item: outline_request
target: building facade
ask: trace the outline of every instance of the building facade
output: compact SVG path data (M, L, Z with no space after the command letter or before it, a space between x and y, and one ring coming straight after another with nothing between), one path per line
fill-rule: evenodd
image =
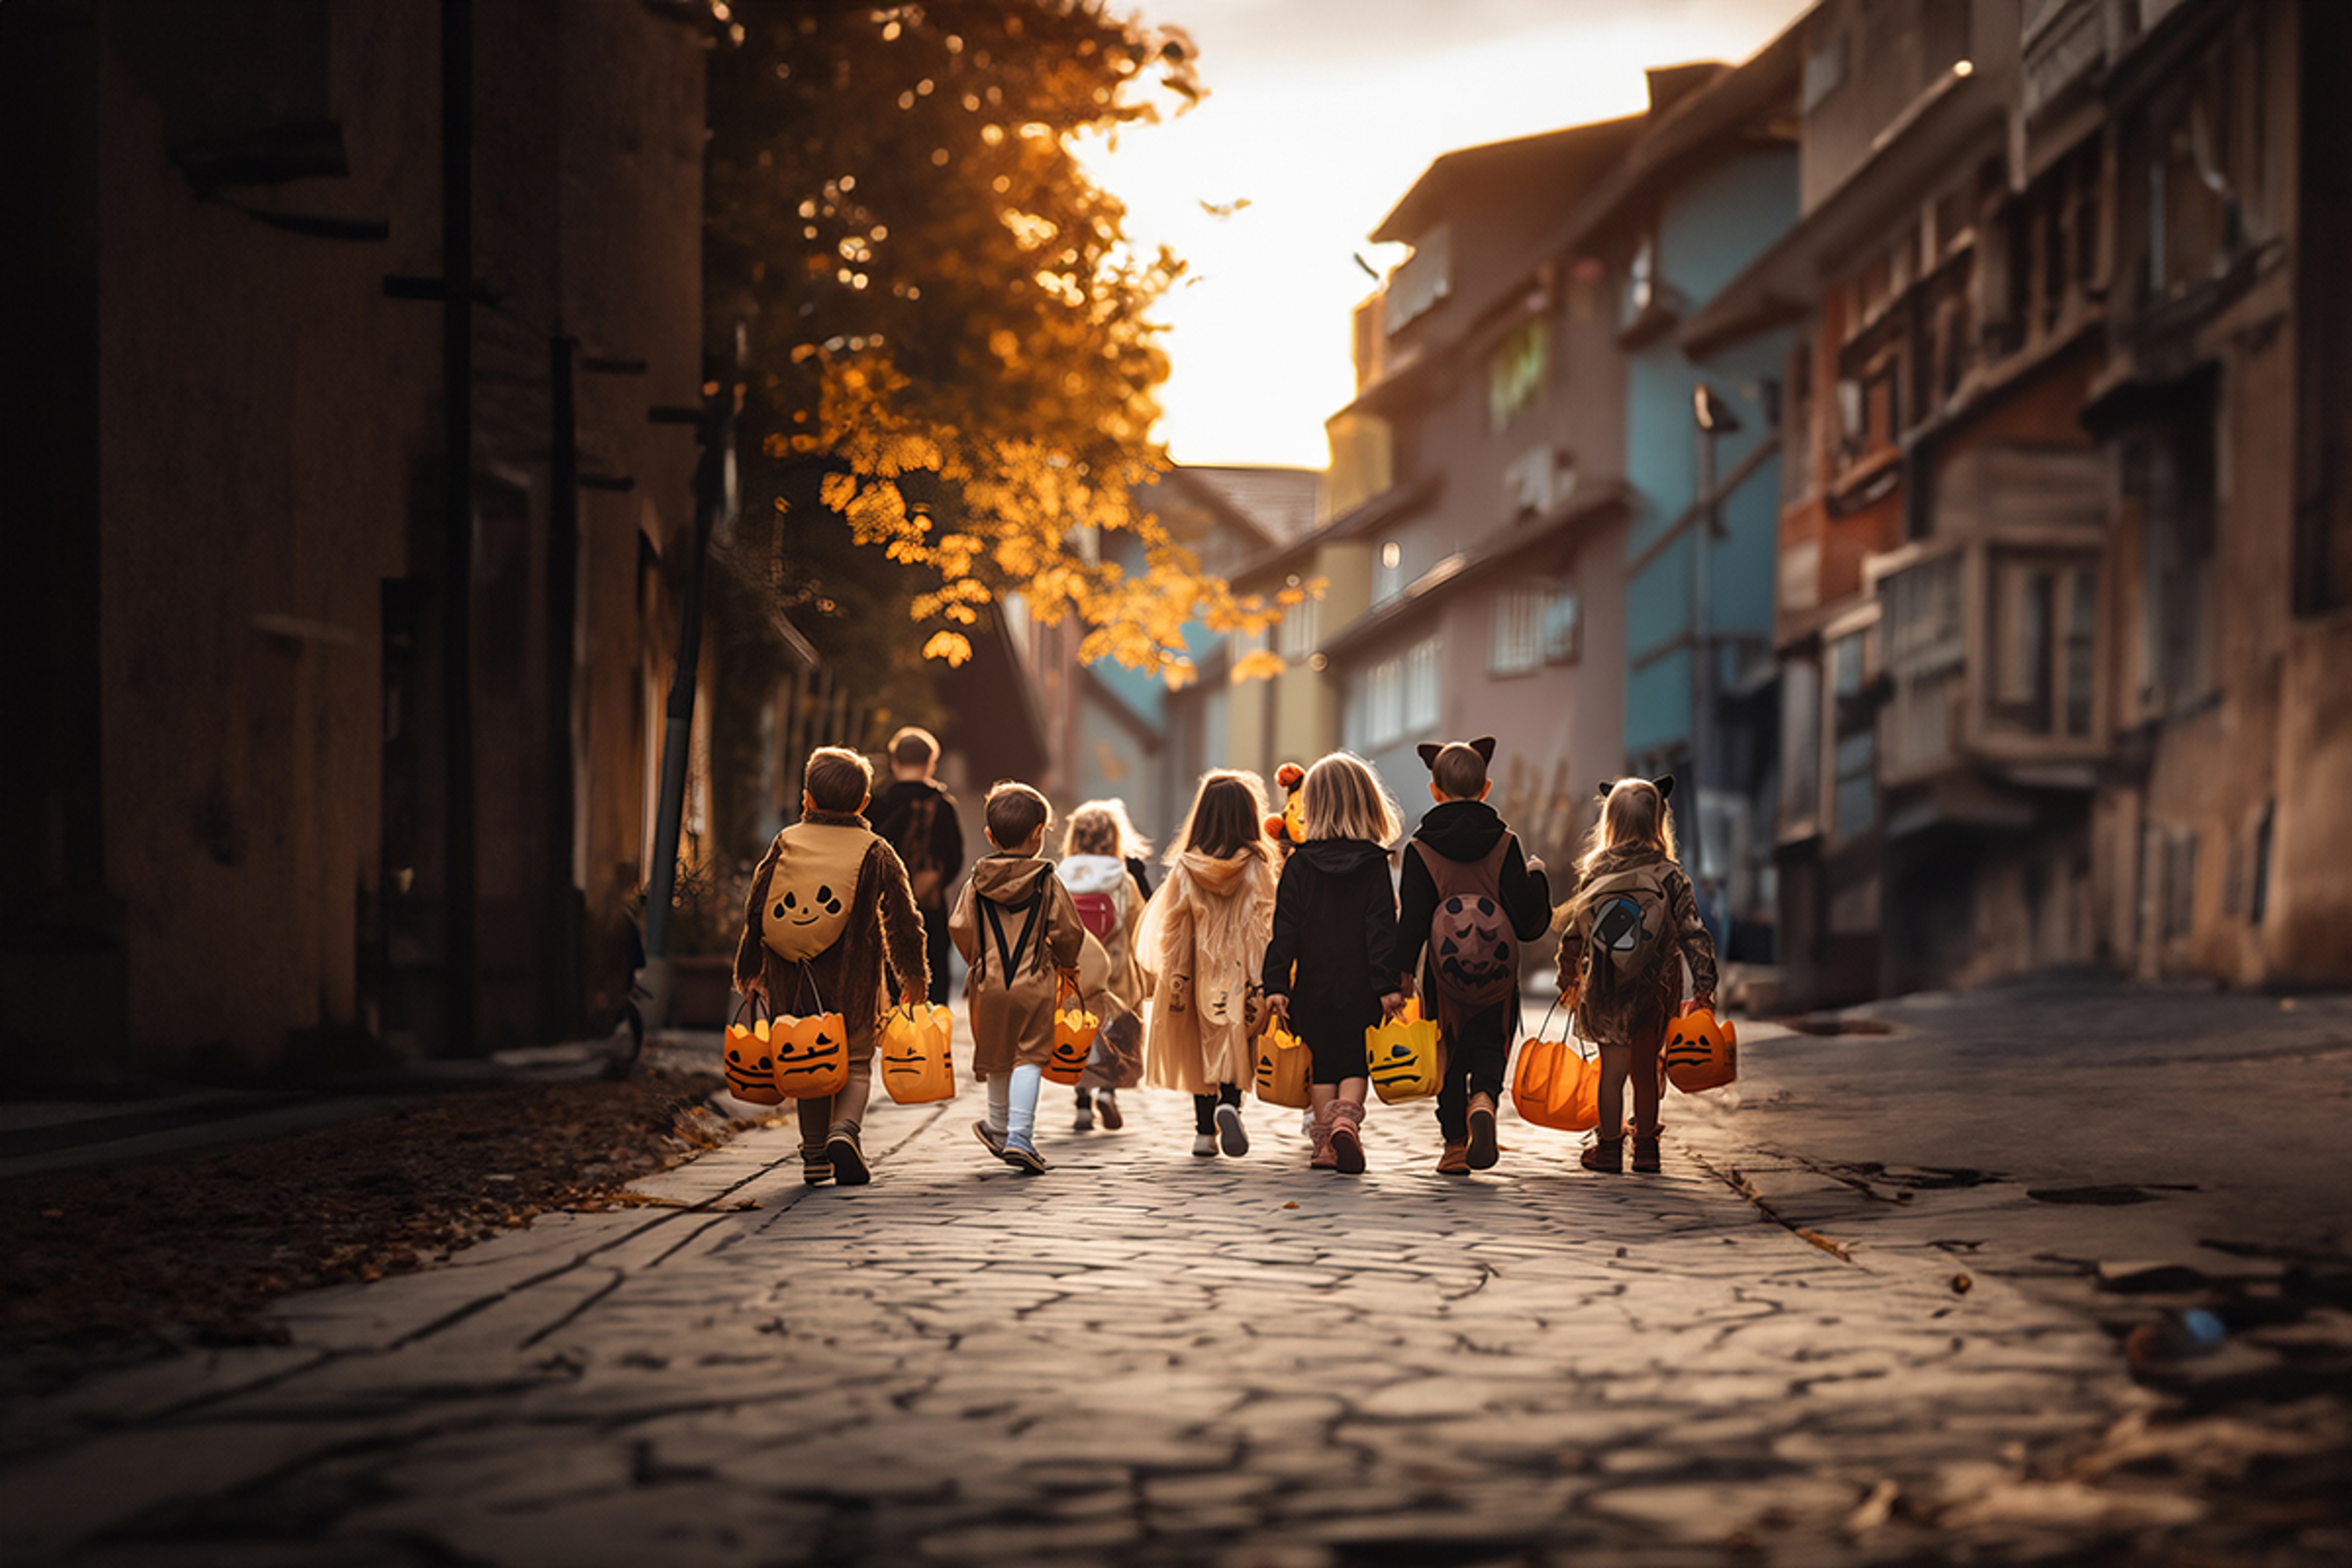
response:
M0 9L0 109L31 201L2 241L50 310L10 312L0 361L11 508L35 558L10 579L11 731L24 741L7 784L17 834L6 861L7 1070L31 1077L333 1068L381 1047L427 1053L554 1038L622 996L690 497L692 430L648 424L648 405L696 403L703 369L699 228L704 37L693 7L337 4L67 5L35 2ZM453 421L471 455L452 484ZM470 867L453 900L447 868Z

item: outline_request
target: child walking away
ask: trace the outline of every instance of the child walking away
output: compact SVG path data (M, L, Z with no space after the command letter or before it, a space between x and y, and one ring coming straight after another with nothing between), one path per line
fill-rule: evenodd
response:
M1181 1089L1194 1100L1196 1156L1243 1155L1249 1147L1241 1110L1241 1086L1254 1076L1255 1039L1265 1018L1260 980L1276 894L1274 847L1263 833L1263 789L1255 774L1221 771L1204 775L1169 861L1166 884L1146 911L1139 948L1156 982L1147 1037L1147 1080L1154 1087Z
M1622 1170L1623 1089L1630 1075L1634 1095L1634 1171L1658 1172L1659 1053L1682 994L1680 959L1689 964L1695 998L1711 1009L1717 984L1715 946L1699 917L1691 880L1678 866L1668 800L1675 782L1670 775L1653 782L1633 777L1601 786L1602 807L1582 857L1559 952L1562 995L1574 994L1580 1030L1600 1050L1599 1141L1580 1157L1587 1169L1615 1173Z
M1365 1030L1402 1011L1403 997L1396 959L1396 907L1387 866L1387 846L1400 831L1397 809L1369 764L1349 752L1334 752L1316 763L1302 783L1306 840L1289 858L1279 880L1272 932L1262 969L1268 1005L1311 1050L1310 1104L1315 1118L1310 1167L1359 1174L1365 1167L1360 1128L1368 1082Z
M940 1005L948 1001L950 944L946 926L948 896L962 866L964 848L955 797L933 781L940 749L938 741L926 730L908 726L892 736L888 752L893 781L874 802L871 817L874 827L899 853L926 926L926 954L930 974L929 1002Z
M752 876L734 973L737 990L783 1009L812 994L841 1013L847 1039L848 1080L836 1095L798 1101L804 1182L859 1185L871 1180L859 1140L870 1090L878 1002L885 989L885 963L900 983L902 1005L919 1005L928 991L924 928L900 858L861 816L870 799L871 768L861 754L828 746L813 752L805 767L802 821L782 830Z
M988 1113L973 1131L998 1157L1032 1174L1048 1169L1034 1143L1035 1113L1044 1068L1053 1048L1057 990L1064 983L1076 988L1076 968L1087 931L1050 862L1039 858L1051 811L1043 795L1026 784L1004 782L989 791L984 808L985 832L994 852L978 861L950 920L950 934L970 968L967 994L976 1073L987 1082Z
M1438 1173L1456 1175L1493 1167L1497 1158L1496 1111L1519 1011L1518 944L1541 938L1550 925L1549 887L1540 861L1528 861L1516 837L1486 801L1495 739L1483 737L1470 742L1419 746L1435 805L1423 818L1403 858L1400 894L1398 964L1409 978L1418 965L1421 989L1439 1024L1445 1052L1436 1112L1444 1143Z
M1106 1130L1117 1131L1124 1124L1115 1090L1135 1085L1141 1075L1145 979L1135 939L1151 892L1141 859L1150 848L1132 826L1122 801L1111 799L1087 802L1076 808L1068 820L1056 874L1071 895L1082 923L1104 949L1108 969L1107 1009L1086 1070L1076 1088L1076 1131L1092 1131L1097 1112Z

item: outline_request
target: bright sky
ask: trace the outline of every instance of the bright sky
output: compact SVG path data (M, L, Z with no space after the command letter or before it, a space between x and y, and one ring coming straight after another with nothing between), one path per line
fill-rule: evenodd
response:
M1807 0L1143 0L1149 20L1182 26L1193 37L1209 97L1192 112L1126 133L1116 151L1090 157L1100 181L1129 204L1129 235L1140 247L1166 243L1191 264L1191 273L1161 309L1172 365L1160 435L1180 462L1325 466L1324 419L1353 398L1349 312L1373 286L1351 255L1386 271L1402 247L1373 247L1364 238L1434 158L1446 151L1638 111L1647 105L1643 68L1706 58L1742 60L1803 11ZM1203 205L1250 203L1223 219Z

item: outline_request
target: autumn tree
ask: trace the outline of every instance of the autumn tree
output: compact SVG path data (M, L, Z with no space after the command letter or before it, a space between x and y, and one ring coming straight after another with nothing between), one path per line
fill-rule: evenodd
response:
M713 58L708 176L713 312L749 322L752 352L739 559L761 559L784 601L814 607L897 595L925 656L958 662L990 601L1017 591L1041 621L1077 616L1088 628L1081 652L1183 679L1183 625L1256 629L1277 618L1280 607L1237 598L1136 506L1135 487L1166 465L1150 435L1168 364L1150 312L1182 269L1171 253L1136 254L1125 242L1123 205L1091 178L1076 147L1197 100L1192 47L1181 32L1109 16L1098 0L954 0L879 6L740 0L732 12L738 41ZM1128 530L1141 546L1141 567L1131 573L1074 543L1092 530Z

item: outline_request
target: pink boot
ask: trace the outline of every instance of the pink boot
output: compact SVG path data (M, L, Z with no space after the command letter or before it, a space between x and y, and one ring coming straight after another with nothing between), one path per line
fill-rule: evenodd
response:
M1312 1134L1313 1152L1308 1168L1318 1170L1332 1170L1338 1167L1333 1147L1331 1112L1336 1107L1328 1105L1315 1110Z
M1365 1170L1365 1161L1361 1142L1360 1122L1365 1109L1360 1102L1335 1100L1330 1108L1329 1140L1336 1168L1340 1173L1360 1174Z

